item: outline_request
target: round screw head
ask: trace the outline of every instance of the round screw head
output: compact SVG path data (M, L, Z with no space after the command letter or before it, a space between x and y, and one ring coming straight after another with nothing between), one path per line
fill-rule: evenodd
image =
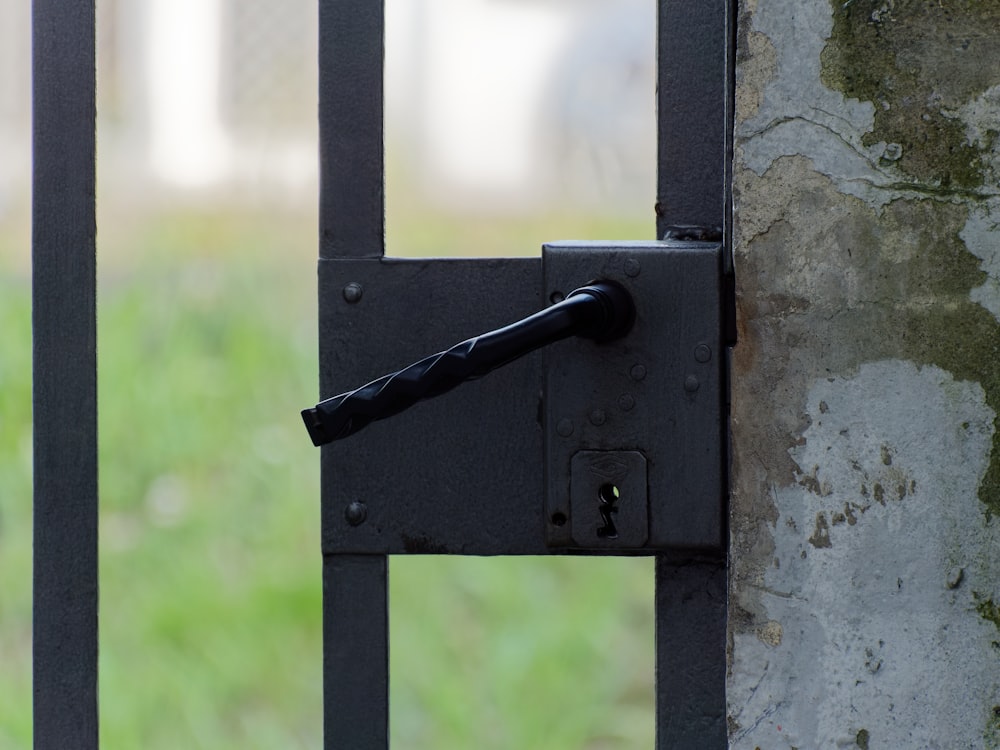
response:
M603 410L599 409L595 409L590 413L589 418L592 424L596 426L599 426L604 424L606 420L606 414Z
M367 519L367 508L364 503L357 501L353 501L345 508L345 520L352 526L359 526Z
M641 381L647 376L647 371L645 366L641 364L636 364L631 368L630 373L631 378L636 381Z
M692 375L688 375L684 382L684 388L687 392L692 393L696 392L700 387L700 381L696 376Z
M624 266L624 271L627 276L631 277L635 277L639 275L641 268L639 261L633 258L625 259Z
M358 282L351 282L346 285L343 290L343 296L346 301L351 304L357 303L361 300L363 293L363 287Z
M701 344L696 347L694 352L696 361L700 363L706 363L710 361L712 354L711 349L708 345Z
M568 437L573 434L574 429L573 422L569 419L565 418L560 420L557 424L556 430L559 435L563 437Z
M630 393L625 393L619 396L618 403L619 407L624 411L629 411L633 409L635 405L634 397Z

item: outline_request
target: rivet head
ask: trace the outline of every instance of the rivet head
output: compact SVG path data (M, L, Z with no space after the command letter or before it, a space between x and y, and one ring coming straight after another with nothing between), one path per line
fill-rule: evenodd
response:
M344 513L345 519L351 526L358 526L365 522L367 515L367 508L365 504L358 501L354 501L347 506Z
M361 300L363 293L363 287L358 282L351 282L346 285L343 290L343 298L349 303L353 304L358 302Z
M556 430L559 435L563 437L568 437L573 434L574 428L573 424L570 419L564 418L557 423Z
M700 381L696 376L692 375L688 375L685 379L684 384L684 388L687 392L692 393L696 392L700 387Z
M631 378L636 381L641 381L646 378L647 372L646 367L640 364L636 364L631 368L630 373Z
M625 393L618 397L618 406L624 411L629 411L633 409L635 405L634 397L631 394Z
M592 424L596 426L599 426L604 424L606 420L606 414L603 410L599 409L595 409L590 413L589 418Z
M701 344L696 347L694 353L696 361L700 363L706 363L710 361L712 354L711 349L708 345Z
M626 275L633 278L639 275L641 269L639 261L633 258L627 258L624 263L624 271Z

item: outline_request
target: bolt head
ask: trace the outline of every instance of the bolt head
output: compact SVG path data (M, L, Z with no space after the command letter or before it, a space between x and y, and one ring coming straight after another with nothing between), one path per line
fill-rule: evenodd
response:
M359 526L367 519L367 508L365 504L358 501L354 501L347 506L344 513L345 519L351 526Z
M363 287L358 282L351 282L346 285L343 290L343 296L346 301L351 304L359 302L363 295Z

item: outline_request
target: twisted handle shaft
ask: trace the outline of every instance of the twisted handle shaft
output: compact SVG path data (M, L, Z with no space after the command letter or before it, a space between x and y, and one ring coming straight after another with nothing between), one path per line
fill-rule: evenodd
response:
M373 422L400 413L419 401L440 395L468 380L478 378L543 346L577 334L604 342L627 334L634 318L634 307L628 292L617 283L600 281L574 290L563 300L518 322L464 341L447 350L427 357L397 372L385 375L357 389L329 398L302 412L302 416L313 443L317 446L348 437Z

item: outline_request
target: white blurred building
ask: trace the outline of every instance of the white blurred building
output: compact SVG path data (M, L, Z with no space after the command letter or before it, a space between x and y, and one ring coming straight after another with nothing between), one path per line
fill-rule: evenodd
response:
M387 0L386 126L390 168L406 170L424 196L440 203L522 207L554 201L624 208L639 200L644 211L652 202L654 172L654 64L655 4L650 0ZM99 158L102 189L137 191L135 186L202 193L296 195L316 189L316 0L99 0ZM28 179L30 136L30 4L26 2L0 3L0 198Z
M645 0L390 0L387 37L387 130L390 148L400 148L420 176L420 189L440 194L439 199L519 205L556 200L566 203L613 203L618 209L638 199L645 210L651 207L655 172L655 3Z
M30 5L27 1L0 3L0 219L8 212L18 195L26 196L25 188L30 178Z

